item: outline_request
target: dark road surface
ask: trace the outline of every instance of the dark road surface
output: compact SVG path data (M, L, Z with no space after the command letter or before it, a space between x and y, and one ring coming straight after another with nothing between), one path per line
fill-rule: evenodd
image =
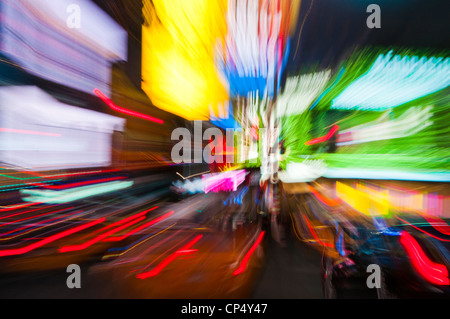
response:
M316 250L299 241L296 237L289 234L284 248L273 240L269 241L266 259L266 264L259 279L256 284L252 297L256 299L314 299L323 298L320 273L321 254Z
M286 247L282 247L273 240L269 241L265 265L259 278L255 284L254 291L251 298L272 299L314 299L323 298L320 276L320 268L321 254L316 250L302 243L296 238L289 238ZM46 272L38 272L19 275L11 275L5 274L0 277L0 299L29 298L33 299L44 298L61 298L65 299L76 298L131 298L110 282L105 282L105 278L96 275L89 271L90 264L81 265L81 289L69 289L66 285L67 273L62 269Z

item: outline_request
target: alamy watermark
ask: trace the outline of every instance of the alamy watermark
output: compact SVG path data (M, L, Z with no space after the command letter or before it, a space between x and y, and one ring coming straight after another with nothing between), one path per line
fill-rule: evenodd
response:
M367 27L371 29L376 28L381 28L381 9L379 5L375 4L369 4L366 10L367 13L371 13L367 18L366 23Z
M69 4L66 9L66 13L69 14L66 20L66 24L68 28L73 29L80 29L81 27L81 9L79 5L75 4Z
M79 265L75 264L71 264L67 267L66 272L72 274L67 277L66 283L67 287L71 289L76 288L81 288L81 269Z
M371 273L368 277L366 281L367 287L370 289L377 288L377 289L381 288L381 269L379 265L375 264L369 264L367 268L367 273Z

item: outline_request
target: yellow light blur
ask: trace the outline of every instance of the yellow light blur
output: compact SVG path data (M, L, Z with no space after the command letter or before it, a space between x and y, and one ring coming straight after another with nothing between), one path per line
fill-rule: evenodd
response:
M169 1L157 0L144 0L143 14L145 21L142 31L142 88L156 106L164 110L190 120L208 120L210 112L210 104L217 115L218 103L229 100L227 91L219 80L214 63L214 53L217 41L223 41L226 33L226 22L225 18L226 0L215 1L205 0L173 0Z
M381 192L368 194L366 189L362 190L360 184L358 189L353 188L340 182L336 182L336 194L345 202L356 210L364 214L371 216L376 216L380 215L385 216L389 214L389 204L386 192Z

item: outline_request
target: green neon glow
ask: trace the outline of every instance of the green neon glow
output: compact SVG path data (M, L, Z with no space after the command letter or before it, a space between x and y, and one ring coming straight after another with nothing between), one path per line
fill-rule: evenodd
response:
M71 189L59 191L47 190L21 190L21 195L29 195L29 197L24 197L23 200L29 202L37 202L51 204L60 204L82 199L85 198L127 188L133 185L133 181L115 181L113 182L103 183L100 185L91 185L87 186L79 187L75 189Z
M412 56L407 56L393 55L391 50L386 55L380 54L367 72L352 83L338 96L332 100L331 108L335 109L383 110L401 105L408 102L419 98L443 89L450 85L450 58L432 58Z

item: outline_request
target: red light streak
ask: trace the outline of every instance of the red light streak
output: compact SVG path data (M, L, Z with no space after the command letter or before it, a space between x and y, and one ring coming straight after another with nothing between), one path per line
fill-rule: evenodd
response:
M339 126L338 125L334 125L326 135L318 138L313 139L309 141L305 142L305 145L311 145L321 143L330 139L336 132L339 128Z
M438 231L445 235L450 235L450 227L446 222L441 219L437 217L430 217L423 215L423 218L426 219L429 224Z
M45 213L21 219L9 222L7 222L0 224L0 228L1 227L8 225L14 224L19 222L31 219L33 219L51 214L54 214L68 209L75 208L73 207L70 207L66 208L59 210Z
M261 231L255 242L246 254L242 260L239 266L233 273L233 275L238 275L245 271L247 267L249 260L251 256L254 252L258 246L261 242L264 236L265 232L266 231Z
M28 203L24 204L14 205L6 207L0 209L0 212L13 210L15 209L27 207L39 204L43 204L39 202L34 202L32 203Z
M329 206L334 206L338 205L342 203L342 200L340 199L332 199L326 198L323 196L316 190L312 186L308 185L309 189L318 199L320 201Z
M401 234L400 241L406 250L410 258L415 269L426 279L430 282L434 284L441 285L449 285L448 271L444 265L436 263L432 261L427 257L417 241L409 234L404 231Z
M67 246L60 248L60 252L65 252L85 249L95 243L100 241L109 236L138 222L143 220L148 212L158 208L158 205L149 209L128 217L113 223L93 233L101 232L110 228L121 225L127 223L126 225L119 227L98 236L88 241L83 244Z
M61 247L59 250L61 252L66 252L83 250L89 247L107 237L124 229L145 219L145 216L142 216L127 223L123 225L113 229L90 240L82 244Z
M62 136L61 134L44 132L33 131L17 129L5 128L0 128L0 132L16 133L21 134L35 135L52 136L58 137Z
M174 213L174 211L171 211L151 221L140 226L121 236L105 238L104 241L120 241L150 226L168 217Z
M11 217L24 214L35 211L40 210L42 210L47 207L40 207L42 208L37 208L30 210L29 210L22 212L16 213L9 215L0 217L0 219L10 218Z
M330 243L326 243L321 240L318 236L310 223L310 222L306 216L306 215L303 214L303 216L313 237L314 237L317 242L323 246L328 247L332 247L334 246Z
M123 108L116 105L98 89L94 89L94 93L101 99L112 109L119 112L136 117L154 122L158 123L159 124L163 124L164 122L163 120L140 113Z
M187 244L169 256L150 271L142 273L137 275L136 278L143 279L149 278L150 277L155 276L158 274L174 260L179 256L189 254L197 251L197 249L190 249L193 245L199 241L203 236L202 234L198 235L192 240Z
M404 220L397 216L396 217L396 218L411 226L416 229L422 232L423 233L427 234L427 235L437 239L441 241L450 242L450 240L443 239L433 235L419 228Z
M105 221L105 218L101 218L79 226L77 226L67 230L50 236L46 238L40 240L34 243L21 248L13 249L0 250L0 257L7 256L24 254L29 252L35 249L57 240L70 235L88 228Z
M29 224L25 226L15 229L12 230L5 233L1 233L0 236L1 237L29 228L43 224L66 217L75 215L80 213L84 211L80 210L68 214L56 217L46 220L41 221L33 224ZM25 233L24 233L14 236L1 239L2 240L7 240L15 237L24 235ZM26 232L27 233L40 229L48 226L49 225L45 225L43 226L33 230Z

